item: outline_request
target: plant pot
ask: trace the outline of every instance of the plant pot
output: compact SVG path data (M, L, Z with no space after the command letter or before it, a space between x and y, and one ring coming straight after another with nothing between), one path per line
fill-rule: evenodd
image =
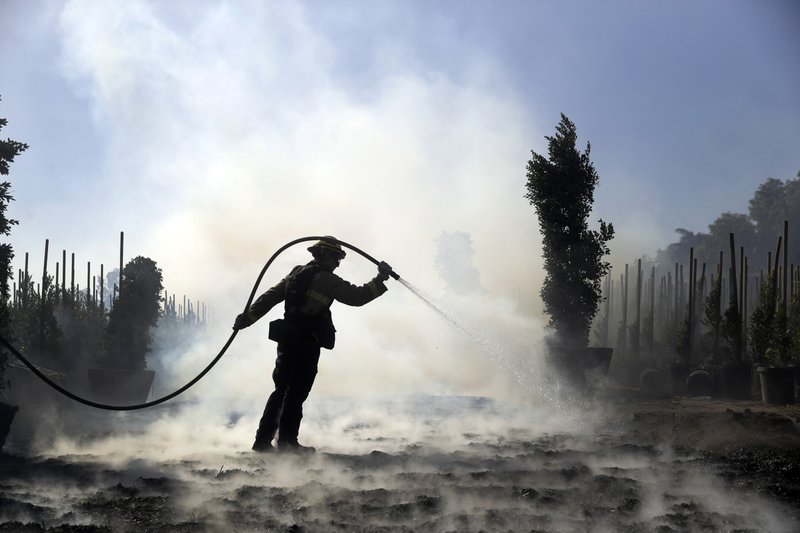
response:
M757 371L759 375L763 403L768 404L792 404L795 402L794 384L794 376L795 370L791 367L782 367L778 368L768 367L758 367Z
M628 387L638 387L639 383L638 381L639 375L643 369L638 363L638 361L628 360L613 360L610 366L608 377L621 385Z
M752 383L752 365L749 363L726 362L721 367L719 371L720 387L720 395L724 398L738 400L748 400L752 399L751 385Z
M590 391L597 390L601 385L605 383L608 373L613 352L613 348L603 347L586 347L579 360L579 364L577 370L579 377L579 382Z
M711 375L708 371L701 369L696 369L689 373L686 380L686 392L691 397L711 397L713 390L713 380Z
M565 381L575 391L588 391L595 390L600 384L604 383L610 364L611 356L613 352L612 348L567 347L554 350L551 354L551 363Z
M87 370L91 397L94 401L116 405L129 405L143 403L147 401L155 374L154 370L139 370L96 368L91 368Z
M765 363L761 362L752 362L751 365L751 390L756 398L761 397L761 388L760 375L758 372L758 367L763 367Z
M795 396L796 402L800 397L800 360L794 360L788 365L794 369L794 384Z
M607 347L586 347L586 371L590 372L597 373L603 376L607 376L610 366L610 364L613 353L613 348Z
M655 369L654 362L649 359L639 359L629 362L630 367L629 370L630 374L629 379L629 386L641 388L641 379L644 372L650 369Z
M2 450L11 427L14 418L18 410L18 406L0 402L0 450Z
M655 368L646 368L639 374L639 387L642 392L643 393L649 396L658 397L664 396L666 392L665 379L665 375L662 370Z
M671 391L672 395L686 394L686 381L688 377L690 369L690 365L688 363L676 362L669 365Z

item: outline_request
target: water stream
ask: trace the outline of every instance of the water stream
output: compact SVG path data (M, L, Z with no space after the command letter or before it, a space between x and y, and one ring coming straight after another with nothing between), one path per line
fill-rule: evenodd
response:
M524 371L516 365L506 356L502 354L502 349L497 342L493 342L474 328L467 327L432 302L430 297L424 294L422 290L412 284L404 278L399 278L398 281L427 306L447 322L452 327L478 347L483 355L487 357L498 367L510 375L521 385L529 389L537 384L530 374Z

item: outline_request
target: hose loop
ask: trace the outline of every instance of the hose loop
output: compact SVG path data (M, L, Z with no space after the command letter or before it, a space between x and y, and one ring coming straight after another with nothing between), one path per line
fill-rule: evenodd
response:
M0 335L0 343L4 346L40 379L52 388L67 397L75 401L94 408L113 411L128 411L144 409L158 405L178 396L190 388L203 378L218 362L226 352L233 342L238 332L234 330L217 355L204 369L191 380L183 386L169 394L145 403L126 405L112 405L89 400L71 392L49 378L23 356L7 339ZM267 270L278 256L287 249L302 242L323 239L319 236L309 236L296 239L282 246L271 256L258 275L244 308L244 312L250 307L260 284ZM336 239L339 244L354 251L373 263L379 266L379 261L360 249L343 241ZM400 278L392 271L392 277ZM330 236L325 238L330 240Z

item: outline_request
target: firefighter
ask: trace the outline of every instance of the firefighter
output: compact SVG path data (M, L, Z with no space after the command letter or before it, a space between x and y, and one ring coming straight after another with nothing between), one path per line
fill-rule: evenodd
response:
M314 259L307 264L294 267L287 277L261 295L245 312L237 316L233 327L236 331L250 326L280 302L284 302L284 317L270 323L270 339L278 341L276 362L272 376L275 388L269 397L257 430L252 449L258 452L271 452L276 450L271 443L277 434L277 450L301 453L314 453L314 448L300 445L298 441L299 428L303 413L302 406L309 394L316 375L321 348L332 349L335 342L335 329L332 322L330 307L335 300L350 306L362 306L388 291L385 283L393 269L384 262L379 263L377 276L364 285L355 286L333 273L346 254L337 240L330 236L324 237L308 248Z

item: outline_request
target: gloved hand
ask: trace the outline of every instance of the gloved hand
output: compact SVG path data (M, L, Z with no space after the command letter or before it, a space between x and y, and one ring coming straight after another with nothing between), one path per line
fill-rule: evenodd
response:
M240 313L236 318L233 327L234 330L238 330L243 329L249 327L253 323L247 313Z
M388 263L381 261L378 266L378 274L377 279L381 281L386 281L389 279L390 275L393 271L392 267Z

